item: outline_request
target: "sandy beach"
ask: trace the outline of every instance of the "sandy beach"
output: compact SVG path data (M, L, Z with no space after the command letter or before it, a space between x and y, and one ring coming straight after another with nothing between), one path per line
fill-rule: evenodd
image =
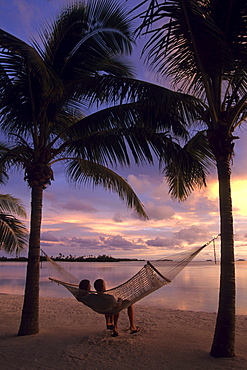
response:
M136 304L135 309L135 320L141 331L130 335L126 310L120 313L119 327L120 335L115 338L111 337L111 332L106 330L104 318L78 302L73 298L40 298L40 332L35 335L21 337L17 336L20 321L23 298L22 296L0 294L0 310L1 314L0 329L0 366L1 370L57 369L62 370L85 369L102 370L153 369L182 370L193 369L203 370L210 369L247 369L247 316L236 316L236 356L232 358L212 358L209 354L213 337L216 314L176 310L168 310L158 307L149 307Z

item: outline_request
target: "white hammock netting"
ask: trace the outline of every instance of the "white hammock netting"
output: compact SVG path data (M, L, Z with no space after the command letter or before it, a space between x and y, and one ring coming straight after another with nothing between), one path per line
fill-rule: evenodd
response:
M48 261L52 263L53 266L59 274L62 280L50 277L49 279L63 286L73 294L77 300L88 306L95 311L101 314L115 314L123 309L128 307L146 296L165 285L170 283L180 272L183 269L208 245L217 238L214 238L201 247L180 253L175 254L165 258L148 262L132 277L127 281L120 285L111 289L105 291L104 294L98 294L94 291L90 291L90 292L79 289L79 280L72 275L59 264L51 259L44 253Z

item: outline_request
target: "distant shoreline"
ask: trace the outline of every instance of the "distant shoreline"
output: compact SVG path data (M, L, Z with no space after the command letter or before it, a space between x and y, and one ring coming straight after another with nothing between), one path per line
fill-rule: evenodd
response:
M116 258L109 256L104 255L100 255L96 257L94 256L86 257L82 256L78 257L69 256L57 257L51 257L53 261L60 262L125 262L146 261L143 259L120 258ZM10 258L6 257L0 257L0 262L25 262L29 261L27 257L14 257ZM45 262L46 261L46 257L42 256L40 256L40 260L41 262Z
M53 257L52 255L51 259L56 262L139 262L146 261L146 259L128 258L115 258L110 256L106 256L102 255L104 256L92 257L68 257L68 256L60 258L61 257ZM26 257L0 257L0 262L28 262L28 258ZM199 262L216 262L211 259L206 259L208 260L200 260ZM42 256L40 256L40 261L43 262L47 261L46 257ZM246 260L242 258L238 259L236 259L235 262L246 262ZM221 262L217 260L217 264Z

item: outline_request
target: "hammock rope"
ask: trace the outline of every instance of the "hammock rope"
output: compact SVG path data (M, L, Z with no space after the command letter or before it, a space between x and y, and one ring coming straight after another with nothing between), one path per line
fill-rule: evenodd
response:
M64 280L60 280L55 278L50 277L49 279L54 282L65 287L76 299L100 314L115 314L135 303L161 287L170 283L180 272L184 268L207 246L216 239L219 235L199 248L169 256L169 258L165 258L153 261L149 261L133 276L121 285L105 291L104 294L98 294L94 291L90 291L90 292L79 289L79 280L53 260L43 251L46 258L55 268Z

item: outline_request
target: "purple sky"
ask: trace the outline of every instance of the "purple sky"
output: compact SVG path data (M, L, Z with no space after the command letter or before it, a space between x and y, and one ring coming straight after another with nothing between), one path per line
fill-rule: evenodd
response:
M181 203L171 200L168 194L165 179L159 172L158 167L132 167L128 169L117 169L116 171L128 180L141 200L149 217L149 221L142 221L120 201L117 195L107 192L100 188L94 189L88 187L79 189L69 185L65 177L62 166L54 167L55 181L44 191L44 200L42 234L42 248L50 255L56 256L60 253L73 256L106 254L116 257L146 258L151 259L168 255L178 250L202 245L219 233L218 190L216 172L212 173L208 180L208 185L207 189L194 192L186 202ZM49 21L67 2L56 0L47 1L43 0L0 0L0 24L1 28L28 42L30 34L37 35L37 31L44 21ZM246 147L247 137L246 130L242 127L242 131L238 133L241 138L236 144L236 150L232 168L232 188L236 249L236 258L247 258L247 236L246 227L247 205L246 191L247 187L246 170ZM26 184L23 180L23 174L13 173L7 186L0 188L1 193L8 193L21 199L29 215L30 211L30 192ZM133 61L138 71L138 78L156 82L155 74L147 69L139 58L140 48L134 51ZM213 258L212 246L208 248L199 256L203 259ZM138 1L122 1L131 6ZM30 221L26 220L28 226Z

